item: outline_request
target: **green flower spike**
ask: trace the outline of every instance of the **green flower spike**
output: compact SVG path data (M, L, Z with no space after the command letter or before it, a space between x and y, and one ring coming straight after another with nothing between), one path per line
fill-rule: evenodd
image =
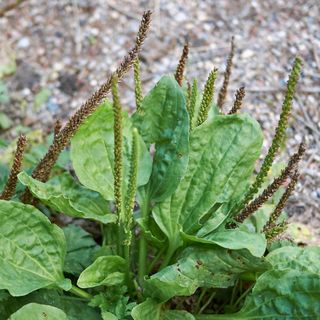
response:
M210 109L214 94L214 87L215 81L217 77L218 71L217 69L212 70L209 75L206 83L205 86L202 99L198 116L197 121L197 126L201 125L207 118Z
M135 94L135 98L136 106L137 110L140 110L142 99L143 101L142 89L140 73L140 62L138 57L134 62L134 76Z
M119 222L121 222L123 218L122 217L123 212L122 211L122 173L123 169L122 158L123 157L122 152L123 137L122 136L122 109L119 98L118 91L118 79L115 75L112 79L112 86L111 90L112 90L113 101L114 121L114 194L116 209L118 216Z
M256 177L254 182L246 194L243 206L253 199L254 195L257 193L264 181L272 165L276 155L279 150L282 143L285 137L285 132L288 125L288 121L292 107L293 99L301 69L302 63L301 59L297 57L294 62L293 66L287 85L287 90L284 101L282 106L282 110L276 131L272 143L264 160L260 170Z
M126 236L125 245L130 246L131 242L132 233L131 233L133 218L132 219L137 186L138 161L139 149L139 140L138 132L136 128L133 129L132 146L131 156L130 163L130 171L129 180L126 198L125 202L125 206L126 220L124 224L125 232Z

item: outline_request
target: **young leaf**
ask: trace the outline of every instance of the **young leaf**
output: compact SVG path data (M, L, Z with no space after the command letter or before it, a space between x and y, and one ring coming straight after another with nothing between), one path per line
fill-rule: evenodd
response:
M91 264L94 260L94 255L99 248L97 244L93 239L89 233L88 233L80 227L72 224L71 224L63 229L65 235L67 246L67 253L64 266L64 271L75 275L79 276L82 271Z
M96 259L93 264L88 267L81 273L77 283L79 287L84 288L89 288L98 286L103 285L110 286L122 284L125 278L125 267L126 261L119 256L103 256Z
M130 316L132 309L136 306L136 302L129 302L129 297L125 295L127 290L126 286L112 286L114 287L109 287L107 291L101 292L93 298L90 302L90 306L98 306L101 310L102 318L105 320L123 320L132 319Z
M262 143L262 134L259 124L246 114L238 115L216 116L194 130L191 135L190 142L189 164L186 173L174 194L163 202L155 207L153 213L154 219L168 238L170 245L173 250L181 245L180 228L186 233L193 235L201 227L200 220L209 213L211 209L220 204L233 205L243 194L246 189L256 161L259 156Z
M101 197L99 193L93 191L77 185L71 176L65 173L50 180L46 183L43 183L30 177L25 172L21 172L18 177L21 183L28 187L33 195L44 203L58 212L74 217L92 219L101 222L105 224L110 223L114 223L117 219L115 214L110 213L109 203Z
M155 201L161 201L171 195L177 187L185 171L188 160L189 119L183 92L173 77L164 75L156 85L143 100L140 108L133 116L133 121L147 145L154 143L156 150L153 161L153 165L149 188L149 197Z
M254 257L245 250L234 251L228 250L218 247L207 248L195 247L189 247L184 251L182 256L177 263L169 266L163 269L159 272L153 275L145 281L145 288L148 295L160 302L164 302L175 296L188 296L193 294L198 287L211 287L226 288L234 284L241 274L247 271L254 272L259 272L267 270L270 265L261 258Z
M133 309L131 314L134 320L150 319L157 320L195 320L194 316L189 313L185 311L173 310L164 310L162 304L148 298L147 300L137 306Z
M28 319L47 320L68 320L66 314L61 310L55 307L33 303L30 303L24 306L12 315L10 317L8 320L24 320Z
M195 243L211 244L220 246L224 248L235 250L247 249L253 256L257 257L261 257L265 253L267 242L264 234L260 233L251 233L242 231L235 229L237 230L226 230L215 232L209 234L204 237L200 237L183 234L183 240Z
M114 156L113 152L114 148L113 125L114 119L111 102L105 101L81 126L71 141L71 159L78 178L83 185L90 189L98 192L107 200L113 200L114 196L114 180L113 176L114 164ZM141 137L139 140L139 155L138 170L137 185L142 186L148 182L151 170L151 157ZM124 153L123 158L124 162L123 166L124 170L123 177L129 178L129 167L131 150L132 134L132 129L130 121L126 113L124 113L123 117ZM128 184L124 178L124 185Z
M51 224L49 220L39 211L34 207L11 201L0 201L0 289L6 289L14 296L18 296L25 295L37 289L49 286L60 287L68 291L71 287L70 281L65 279L63 275L63 267L66 250L66 245L63 231L55 225Z

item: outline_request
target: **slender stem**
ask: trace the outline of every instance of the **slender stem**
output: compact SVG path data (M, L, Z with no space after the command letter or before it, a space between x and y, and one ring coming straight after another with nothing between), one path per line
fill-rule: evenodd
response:
M152 261L148 269L148 273L150 273L155 265L158 261L162 255L165 249L165 247L164 247L160 249L157 254Z
M74 285L72 285L72 288L68 291L79 297L84 298L90 300L94 297L93 296L85 291L79 288Z
M200 313L200 307L202 300L208 289L209 288L201 288L201 293L197 301L196 308L195 307L195 312L196 314Z
M253 284L248 288L248 289L244 291L234 304L235 307L239 304L244 297L252 290Z
M207 307L211 302L215 296L216 294L215 290L213 293L212 291L212 293L207 301L201 308L199 312L200 315Z
M126 283L128 288L129 293L131 293L133 289L134 285L131 278L130 273L131 260L130 259L130 245L125 245L124 250L124 257L126 261L126 273L125 275L126 279Z
M230 305L233 305L235 298L238 285L239 281L239 279L237 279L232 291L231 299L230 301Z
M141 233L139 245L139 258L138 273L140 286L143 283L144 277L146 274L146 270L147 270L146 266L147 258L147 242L145 236L141 230ZM147 226L148 224L149 212L150 212L149 203L149 198L147 195L144 202L141 207L141 215L142 219L144 219L146 223Z
M171 247L169 243L168 249L165 256L164 261L163 259L162 263L160 267L160 270L164 268L169 264L171 259L173 256L175 252L175 249Z

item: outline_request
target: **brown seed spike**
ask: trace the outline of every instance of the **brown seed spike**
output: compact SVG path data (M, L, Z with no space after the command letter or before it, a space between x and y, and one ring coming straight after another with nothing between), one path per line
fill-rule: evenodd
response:
M295 172L293 175L289 184L276 207L270 216L270 217L267 223L264 227L263 231L266 232L266 231L271 229L276 225L277 221L281 214L287 202L287 201L294 190L299 178L298 168Z
M111 88L112 78L115 74L119 80L125 75L132 66L139 52L148 32L151 20L151 11L144 12L136 38L135 45L124 58L114 73L110 75L107 81L95 92L92 95L76 112L68 121L66 125L62 129L54 140L46 154L40 161L32 173L32 177L45 183L48 179L51 171L59 156L84 120L95 111L97 107L107 95ZM29 201L30 197L30 193L28 190L22 195L22 199L27 199L24 201Z
M245 87L241 87L237 90L236 94L236 98L234 102L234 104L232 108L229 112L228 114L231 115L231 114L235 114L240 110L242 106L242 102L245 96Z
M61 121L58 119L57 119L54 125L54 137L55 139L58 135L62 127Z
M23 156L27 142L26 136L22 135L20 135L19 140L18 138L16 150L13 163L11 169L9 177L4 189L1 195L0 194L0 199L5 200L10 200L12 197L14 195L17 183L17 175L20 173L22 165Z
M231 74L233 62L233 58L235 50L234 37L232 37L231 42L231 47L229 55L227 61L226 70L224 74L224 79L223 84L220 90L217 103L219 108L222 109L227 94L228 86Z
M276 178L273 181L261 194L261 195L256 198L245 207L235 218L237 222L241 223L250 216L264 204L279 188L286 180L288 177L292 176L296 169L298 164L302 157L305 151L305 147L304 143L301 143L298 150L295 154L291 156L287 165L285 169L282 170L280 175Z
M188 58L189 49L189 45L187 39L183 48L182 54L179 61L176 71L175 76L175 78L179 85L182 86L183 82L185 66Z

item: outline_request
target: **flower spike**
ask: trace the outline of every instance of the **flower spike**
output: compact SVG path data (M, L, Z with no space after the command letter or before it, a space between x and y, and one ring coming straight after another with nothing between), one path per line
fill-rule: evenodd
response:
M5 200L10 200L14 194L15 192L18 178L17 177L21 170L23 157L25 150L27 142L26 136L22 135L19 136L17 143L16 151L15 153L13 162L8 180L5 186L3 191L0 196L0 199Z
M268 221L264 227L263 231L266 232L276 226L277 221L280 216L282 211L284 208L286 204L288 199L294 190L296 185L299 178L299 174L297 168L295 172L293 175L289 184L281 198L279 202L272 213L271 213L270 217Z
M234 104L232 108L229 112L228 114L231 115L231 114L235 114L240 110L242 106L242 102L245 96L245 87L241 87L237 90L236 94L236 98L234 102Z
M135 93L135 97L136 107L137 111L139 111L141 106L142 99L143 99L141 82L140 71L140 62L138 56L137 58L134 62L134 77Z
M227 61L226 70L224 74L224 79L223 84L220 90L218 97L218 106L220 109L221 110L222 108L227 94L228 86L232 70L233 60L235 50L234 37L232 37L231 42L231 47L229 55Z
M296 87L300 73L302 63L301 59L297 57L294 62L293 66L288 82L287 86L287 90L284 101L282 107L282 111L280 117L272 143L264 160L260 170L256 177L254 182L248 191L245 197L244 201L243 206L253 199L254 196L258 191L265 179L271 167L277 153L285 136L285 132L288 125L288 121L292 107L292 104Z
M126 218L125 216L124 230L126 235L125 244L129 246L131 243L132 231L131 233L133 218L133 213L135 198L137 187L138 162L139 148L139 140L138 132L136 128L133 129L131 157L130 160L130 169L129 180L125 204Z
M218 71L216 68L212 71L211 71L209 75L206 83L205 86L202 99L198 116L197 121L197 126L201 125L207 118L213 99L214 93L214 86L216 78L217 78Z
M184 73L185 67L188 57L189 49L189 45L187 39L183 48L182 54L180 59L176 70L175 77L176 80L180 86L181 87L183 83Z
M280 175L276 178L273 181L258 197L251 202L242 210L240 214L235 217L235 219L238 223L242 223L244 220L250 216L262 206L279 188L286 180L289 177L294 173L305 151L305 146L302 142L299 147L298 152L291 156L287 165L285 169L282 170Z
M108 79L76 112L68 121L66 125L62 129L54 140L46 154L40 161L34 170L33 169L32 177L45 183L48 179L51 171L59 156L84 120L95 111L97 107L107 95L111 88L112 78L115 74L119 80L126 74L133 64L139 53L142 45L147 35L151 20L151 11L147 11L143 14L139 29L137 34L134 47L132 48L124 58L116 70ZM21 199L25 203L24 199L30 199L31 193L27 188Z
M122 208L122 181L123 177L122 174L123 170L122 163L122 146L123 142L122 131L122 109L119 98L118 91L118 79L115 75L112 79L112 94L113 100L114 122L114 195L117 215L120 222L121 218L122 213L123 215Z

